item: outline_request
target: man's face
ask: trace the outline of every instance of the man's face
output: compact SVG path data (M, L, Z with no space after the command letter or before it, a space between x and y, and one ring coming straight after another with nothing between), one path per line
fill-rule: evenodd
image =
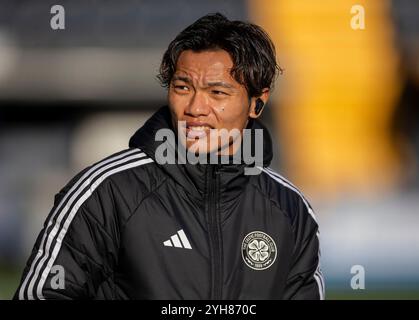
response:
M233 128L241 131L246 127L248 119L251 115L247 90L232 77L230 73L233 63L229 54L223 50L218 50L198 52L188 50L181 53L178 59L175 73L172 79L168 93L168 99L174 126L178 128L178 121L186 121L186 128L181 129L180 135L186 135L186 148L190 151L192 145L194 152L198 149L199 153L216 151L232 143L232 139L227 143L222 143L214 130L210 135L210 129L226 129L230 132ZM231 148L226 148L228 153L232 152Z

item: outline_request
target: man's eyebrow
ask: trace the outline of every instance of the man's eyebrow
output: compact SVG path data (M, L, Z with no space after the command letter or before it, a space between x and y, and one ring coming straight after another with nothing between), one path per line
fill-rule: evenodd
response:
M174 81L178 80L183 81L186 83L190 83L192 82L190 78L185 76L175 75L174 75L172 80Z
M215 86L223 87L229 89L234 89L234 86L228 83L221 81L215 81L211 82L208 82L207 85L209 87L217 87ZM192 82L192 81L189 77L185 76L178 75L174 75L172 79L172 81L174 81L179 80L189 84L193 83Z
M228 83L220 81L215 81L217 82L209 82L206 84L210 87L218 86L230 89L233 89L234 87L234 86Z

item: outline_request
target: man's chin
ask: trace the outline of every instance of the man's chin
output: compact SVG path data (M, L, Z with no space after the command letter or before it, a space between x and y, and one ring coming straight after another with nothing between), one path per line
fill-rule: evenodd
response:
M188 152L194 153L198 155L199 154L207 154L217 150L217 148L211 148L210 143L206 142L208 141L202 142L198 140L193 141L188 139L186 142L186 148Z
M230 145L228 144L224 146L218 146L216 143L214 148L214 144L210 144L209 142L189 141L186 141L186 148L187 152L192 153L198 156L199 155L207 155L213 153L217 154L218 155L228 155L230 152Z

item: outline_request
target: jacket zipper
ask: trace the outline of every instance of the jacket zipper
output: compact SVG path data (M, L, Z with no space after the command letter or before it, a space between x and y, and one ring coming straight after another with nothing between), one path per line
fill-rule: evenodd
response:
M222 255L220 221L217 198L218 198L219 189L218 184L218 173L216 167L212 165L209 165L207 177L208 187L208 208L207 212L209 232L209 240L211 256L211 299L216 300L220 300L222 297Z

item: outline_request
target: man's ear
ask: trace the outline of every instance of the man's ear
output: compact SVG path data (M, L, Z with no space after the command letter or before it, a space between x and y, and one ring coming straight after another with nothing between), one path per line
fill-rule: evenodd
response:
M262 113L267 102L269 98L270 93L269 88L265 88L262 90L262 94L258 97L252 97L251 100L249 111L249 117L254 119L259 117Z

